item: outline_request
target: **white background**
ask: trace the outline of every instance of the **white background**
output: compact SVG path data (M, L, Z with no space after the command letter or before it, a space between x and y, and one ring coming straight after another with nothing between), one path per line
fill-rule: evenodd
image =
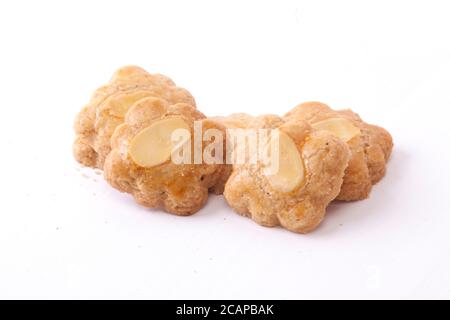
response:
M0 64L1 142L0 261L0 298L317 298L450 298L450 153L449 149L450 67L450 9L448 1L178 1L41 1L0 1ZM72 158L73 119L95 88L105 83L117 67L136 63L149 71L167 74L196 97L199 109L208 115L223 115L234 112L283 114L300 102L319 99L335 108L352 108L368 121L386 127L395 138L395 147L386 178L375 187L369 199L361 202L332 204L325 222L313 233L306 235L293 234L280 228L265 228L232 212L222 197L212 196L204 209L192 217L180 217L140 207L128 196L111 188L93 171L79 166Z

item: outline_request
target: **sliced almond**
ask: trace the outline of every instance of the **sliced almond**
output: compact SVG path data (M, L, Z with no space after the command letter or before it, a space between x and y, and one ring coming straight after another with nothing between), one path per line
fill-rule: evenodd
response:
M109 98L109 101L105 102L109 104L109 114L118 117L123 118L131 106L138 101L144 98L152 96L151 92L147 90L140 90L132 92L125 92L117 94Z
M178 129L184 129L190 131L190 128L186 122L179 116L174 117L166 118L156 122L139 132L132 140L130 144L129 153L133 161L139 166L149 168L160 164L170 159L172 153L174 149L184 144L180 141L172 142L172 133Z
M276 190L282 192L290 192L292 191L302 184L305 174L304 166L302 158L298 149L292 138L284 132L279 131L279 135L271 135L271 145L276 147L276 143L273 139L279 138L278 149L278 170L275 172L270 172L270 174L265 174L271 186ZM271 152L276 152L276 148L272 148Z
M345 142L349 141L355 137L361 134L360 129L354 126L352 122L346 119L342 118L332 118L324 120L311 125L315 130L323 130L328 132L338 137Z

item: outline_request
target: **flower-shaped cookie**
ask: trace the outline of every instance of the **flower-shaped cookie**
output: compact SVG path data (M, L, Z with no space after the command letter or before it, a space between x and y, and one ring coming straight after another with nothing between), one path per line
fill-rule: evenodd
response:
M341 138L349 147L351 151L351 158L345 174L344 181L337 199L347 201L360 200L368 197L373 185L382 179L386 171L386 164L392 152L393 144L391 135L383 128L365 123L357 114L350 110L343 110L337 111L333 110L325 104L317 102L308 102L299 105L285 115L285 119L292 121L306 121L313 127L318 130L323 130L333 134Z
M328 205L339 193L345 171L351 153L345 143L335 136L323 131L315 131L306 122L294 121L286 121L277 116L268 115L253 118L246 129L278 129L278 134L271 130L265 139L259 140L265 150L269 149L278 144L278 170L272 172L261 162L254 163L234 164L232 173L225 186L224 196L231 207L240 214L251 218L256 222L262 225L271 227L280 225L293 232L304 233L310 232L318 226L323 219Z
M203 159L198 164L194 158L195 148L194 127L200 123L203 132L207 132L212 129L224 136L223 127L209 120L193 107L185 103L171 104L161 98L146 98L138 101L128 110L123 124L117 127L111 139L112 150L107 156L104 166L104 175L109 184L120 191L132 194L137 202L144 206L152 208L161 208L168 212L180 215L190 215L199 210L206 202L209 191L221 192L220 188L228 169L226 165L215 162L208 162ZM205 154L205 149L209 148L217 141L205 139L200 147L201 154ZM178 129L187 135L181 135L178 142L173 140ZM222 149L214 150L223 155L223 140L219 144ZM181 154L180 159L174 161L174 154Z
M130 106L135 102L146 97L156 97L164 99L171 104L180 103L187 103L195 107L195 100L189 92L182 88L177 87L173 81L167 77L159 74L150 74L138 67L134 66L128 66L117 70L111 79L108 85L102 87L95 91L89 103L81 110L76 119L75 124L75 129L77 136L73 146L74 155L77 161L84 165L102 169L104 161L110 150L110 139L116 127L123 122L124 117Z

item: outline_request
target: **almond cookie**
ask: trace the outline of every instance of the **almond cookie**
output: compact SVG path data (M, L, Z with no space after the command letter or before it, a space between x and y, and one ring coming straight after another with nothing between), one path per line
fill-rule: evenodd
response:
M339 194L337 200L351 201L364 199L368 197L373 185L382 179L386 171L386 164L392 152L393 144L391 135L383 128L365 123L357 114L350 110L343 110L337 111L333 110L325 104L317 102L308 102L299 105L286 114L284 118L293 121L306 121L315 129L329 132L342 139L349 147L351 151L351 158L344 177L344 181Z
M208 197L208 191L222 192L216 187L222 185L227 166L221 161L213 163L201 159L200 163L195 163L195 158L194 127L201 124L203 134L210 129L220 133L220 137L224 137L224 128L216 123L208 120L205 116L193 107L184 103L171 104L166 100L158 98L146 98L138 101L128 111L122 124L117 127L111 139L112 150L106 158L104 166L104 175L109 184L120 191L132 194L138 204L151 208L161 208L166 211L178 215L191 215L203 207ZM214 141L210 140L200 145L200 153L205 154L206 150L212 147ZM179 152L188 158L186 162L174 162L174 155L180 150L185 152ZM181 136L179 141L173 141L173 134L179 129L187 135ZM213 153L223 158L223 141Z
M233 165L233 171L226 184L224 194L226 200L233 209L240 214L251 218L260 225L271 227L280 225L293 232L306 233L315 229L323 219L328 205L339 193L350 155L347 145L338 138L326 132L313 130L308 123L299 121L286 121L277 116L270 115L253 118L246 129L278 129L278 135L273 130L269 130L265 139L258 139L264 150L278 141L278 170L271 172L267 172L264 162L237 164Z
M110 143L110 139L116 127L124 121L124 117L130 106L135 102L146 97L156 97L161 98L167 101L171 104L182 103L186 103L195 106L195 100L189 92L182 88L177 87L171 79L165 76L158 74L150 74L141 68L134 66L127 66L116 71L109 83L95 91L90 101L80 112L76 118L74 128L77 135L73 146L73 151L75 159L83 165L102 169L104 161L111 149Z

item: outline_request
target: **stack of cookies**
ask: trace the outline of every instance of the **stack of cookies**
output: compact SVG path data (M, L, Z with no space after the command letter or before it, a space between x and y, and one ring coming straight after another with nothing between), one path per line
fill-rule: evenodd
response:
M306 233L315 229L324 218L327 206L334 200L353 201L368 198L373 185L383 178L393 145L391 135L383 128L365 123L358 115L350 110L335 111L323 103L311 102L300 104L283 116L271 115L253 116L245 114L234 114L227 117L207 117L197 110L195 100L187 90L176 86L172 80L160 74L150 74L138 67L130 66L117 70L108 85L99 88L78 115L75 122L76 139L74 143L74 157L83 165L103 170L106 181L117 190L132 194L138 204L151 208L159 208L178 215L192 215L206 204L209 192L223 194L227 202L237 213L251 218L260 225L272 227L280 225L293 232Z

